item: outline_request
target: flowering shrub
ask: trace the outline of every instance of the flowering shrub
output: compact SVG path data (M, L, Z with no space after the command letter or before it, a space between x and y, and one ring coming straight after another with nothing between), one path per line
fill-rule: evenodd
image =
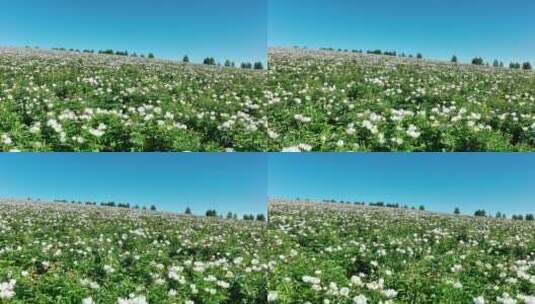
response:
M293 151L500 151L535 150L535 72L524 71L386 56L302 49L270 48L269 53L268 90L266 94L269 106L267 118L272 132L280 135L276 140L277 148Z
M3 199L0 203L0 303L111 303L128 304L165 303L209 303L264 303L267 298L265 273L267 266L262 250L265 245L265 225L250 221L220 220L128 209L66 204L38 204Z
M321 204L312 202L272 200L269 205L269 240L271 256L269 263L268 288L268 299L274 303L475 303L535 303L535 224L529 222L438 214L406 209L358 206L343 204Z

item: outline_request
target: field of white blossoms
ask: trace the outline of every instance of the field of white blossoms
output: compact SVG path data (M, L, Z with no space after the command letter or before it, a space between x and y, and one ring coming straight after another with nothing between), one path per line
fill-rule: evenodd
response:
M355 53L283 48L270 48L269 53L269 69L267 79L265 72L180 63L153 59L16 48L0 48L0 151L531 151L535 150L535 72Z
M69 52L0 47L0 151L189 151L264 150L268 148L267 119L261 110L264 99L265 72L215 67L157 60L108 55L98 55Z
M414 210L334 204L272 200L269 205L269 242L272 254L269 262L268 301L275 303L430 303L500 303L504 304L523 303L535 304L535 225L529 222L437 214Z
M535 72L386 56L371 55L348 52L325 51L291 48L269 48L269 72L268 83L270 104L268 120L274 131L282 136L277 139L282 148L295 151L501 151L535 150Z
M130 304L163 303L193 304L198 303L265 303L267 299L266 277L267 259L261 252L266 245L264 223L200 218L129 209L62 204L45 204L26 201L0 200L0 303L107 303Z

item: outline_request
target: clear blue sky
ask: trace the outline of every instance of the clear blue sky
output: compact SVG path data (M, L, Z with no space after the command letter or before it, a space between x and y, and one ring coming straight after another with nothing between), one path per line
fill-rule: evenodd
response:
M463 154L454 153L438 154L418 154L374 153L370 154L332 153L330 154L270 154L268 160L268 195L272 198L299 198L371 201L380 201L418 206L423 203L428 210L451 213L456 206L460 207L462 213L471 214L477 209L482 208L495 214L496 211L504 212L509 216L514 213L535 213L535 154L487 154L483 153Z
M266 213L266 173L266 156L262 154L223 154L201 153L155 154L149 153L99 154L95 153L53 154L0 154L0 197L55 199L128 202L132 204L148 205L155 204L159 209L175 212L183 212L188 205L194 213L203 214L209 208L217 209L218 213L231 211L239 214L250 213Z
M45 48L60 47L98 50L108 48L133 51L144 53L153 52L158 58L181 59L184 54L188 54L191 60L198 62L209 55L222 62L227 58L238 62L245 61L266 60L266 44L267 0L120 0L38 0L0 0L0 45L31 46L39 46Z
M268 17L268 46L306 46L314 48L325 47L356 49L372 49L395 50L414 54L420 51L425 57L449 60L456 53L460 60L465 61L479 55L488 60L499 59L506 62L510 60L535 62L535 1L529 0L391 0L374 1L354 0L269 0Z

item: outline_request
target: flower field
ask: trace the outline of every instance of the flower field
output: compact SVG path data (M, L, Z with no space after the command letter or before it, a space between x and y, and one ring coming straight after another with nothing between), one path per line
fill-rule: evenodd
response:
M535 303L535 227L534 223L429 213L421 211L379 207L367 207L342 204L326 204L272 200L269 206L269 243L271 247L271 258L269 264L268 300L274 303L474 303Z
M160 303L209 303L265 303L267 298L266 283L266 258L261 249L265 246L265 225L253 222L201 218L129 209L63 204L38 204L25 201L1 200L0 205L0 303L108 303L131 304Z
M270 105L268 119L274 131L282 135L278 140L280 147L293 151L504 151L535 150L535 72L387 56L381 56L347 52L325 51L291 48L270 48L269 53L269 75L268 80Z
M0 47L0 151L194 151L257 150L267 148L265 127L267 123L264 113L260 110L264 96L265 72L190 64L184 64L168 61L108 55L99 55L54 51Z
M5 151L531 151L535 150L535 72L466 65L415 59L342 52L281 48L270 48L269 53L269 69L267 79L264 72L181 63L152 59L15 48L0 48L0 150Z

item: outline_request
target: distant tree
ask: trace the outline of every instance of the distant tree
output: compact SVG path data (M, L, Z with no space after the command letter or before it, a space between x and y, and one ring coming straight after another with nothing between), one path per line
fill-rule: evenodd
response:
M252 64L248 62L244 62L242 63L241 63L240 67L243 69L252 69Z
M149 53L148 56L149 59L154 59L155 57L156 56L152 53Z
M416 57L418 59L423 59L423 55L420 53L418 53Z
M252 214L248 214L250 215L245 215L244 214L243 219L249 221L253 221L255 220L255 216Z
M511 69L520 69L521 66L520 63L511 62L509 66Z
M188 207L186 208L184 213L188 215L191 215L192 213L191 209L189 208L191 207Z
M458 61L458 59L456 55L453 55L451 59L452 64L453 63L457 63Z
M226 61L225 59L224 66L227 67L231 67L232 65L231 61L227 59Z
M210 209L206 211L205 215L208 217L217 217L217 211L212 209Z
M496 214L496 218L498 219L501 219L502 218L502 214L499 210Z
M505 67L504 66L504 63L500 61L499 66L501 68Z
M265 215L263 214L258 214L256 217L256 221L263 222L265 222Z
M187 63L191 62L190 61L188 55L184 55L183 59L182 57L182 62Z
M528 214L525 216L525 220L528 221L535 221L535 216L532 214Z
M203 60L203 64L208 65L216 65L216 62L214 58L212 57L208 57Z
M374 49L376 50L369 50L368 49L367 54L382 55L382 50L378 49Z
M495 59L493 62L493 67L499 67L499 61Z
M486 216L486 211L481 209L477 210L476 210L474 214L474 216L479 217L486 217L487 215Z
M529 63L531 62L526 62L522 64L522 69L525 70L531 70L532 68L531 64Z
M264 68L262 62L255 62L254 65L254 69L257 70L263 70Z
M480 57L475 57L477 58L472 59L472 64L475 65L482 65L484 64L484 60Z
M150 208L151 211L156 211L157 209L155 205L151 205Z
M233 217L233 213L232 212L228 212L226 216L226 219L232 219Z
M420 205L419 208L420 211L425 211L425 206L424 205Z
M523 215L513 215L512 218L514 220L521 221L525 220L524 219Z
M461 213L459 207L455 207L454 212L455 215L459 215Z

